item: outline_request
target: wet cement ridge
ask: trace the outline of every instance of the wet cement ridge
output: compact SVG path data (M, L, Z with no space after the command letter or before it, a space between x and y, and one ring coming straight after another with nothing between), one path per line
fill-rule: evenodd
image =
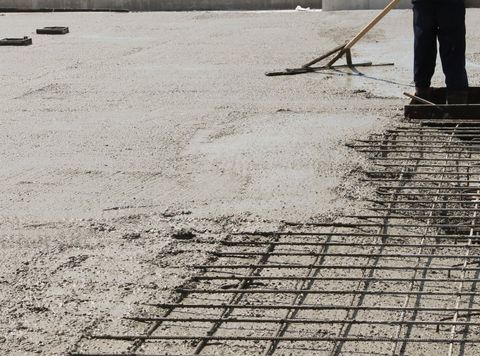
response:
M133 354L269 354L294 352L306 355L313 350L337 355L347 352L381 353L390 350L394 354L414 353L423 354L477 354L480 348L480 339L475 331L480 325L480 306L475 293L480 277L477 215L480 210L480 151L472 139L478 134L478 121L461 124L444 122L441 128L427 121L421 125L407 124L356 142L353 147L369 156L375 170L364 172L363 184L371 185L376 193L365 212L326 222L287 222L280 230L266 231L238 232L210 245L208 257L203 263L189 265L196 273L188 282L175 289L175 297L170 303L150 303L143 312L127 316L125 332L95 333L81 343L74 355L104 352L121 351ZM199 236L186 232L177 235L181 252L194 251L208 243Z

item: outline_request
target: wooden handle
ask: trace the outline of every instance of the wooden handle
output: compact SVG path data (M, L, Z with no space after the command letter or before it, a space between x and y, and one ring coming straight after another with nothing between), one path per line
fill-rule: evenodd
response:
M350 41L346 44L345 49L346 50L351 48L367 34L372 28L388 14L391 10L397 6L400 1L401 0L392 0L382 11Z
M419 97L415 95L409 94L411 93L404 92L403 94L408 97L420 103L427 104L425 105L437 106L436 104L432 102L425 99Z

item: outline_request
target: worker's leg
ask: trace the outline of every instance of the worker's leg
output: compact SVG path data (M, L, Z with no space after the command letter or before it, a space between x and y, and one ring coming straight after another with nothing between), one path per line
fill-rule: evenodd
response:
M415 37L414 46L414 80L417 91L417 95L422 96L426 96L431 84L431 79L435 70L437 51L437 26L435 18L435 8L436 4L422 2L414 4L413 8L414 18L414 33Z
M465 65L465 60L466 42L465 37L466 33L465 22L465 4L461 1L449 3L438 4L438 19L439 25L438 36L440 44L440 52L443 70L446 78L446 84L448 93L454 103L463 103L466 99L468 88L468 80Z

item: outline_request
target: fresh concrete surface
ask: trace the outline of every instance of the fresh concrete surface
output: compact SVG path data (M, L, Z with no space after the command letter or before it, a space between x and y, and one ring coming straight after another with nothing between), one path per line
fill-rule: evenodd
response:
M178 252L170 232L185 225L209 242L236 230L277 229L282 220L307 221L332 218L343 212L358 212L359 198L370 192L369 187L358 181L366 156L346 147L345 143L395 125L402 118L403 90L411 91L412 51L411 11L392 11L353 51L355 61L396 62L396 67L361 68L363 76L351 76L347 71L315 73L300 76L267 78L263 72L302 64L351 38L377 11L341 12L274 12L34 14L9 14L0 17L0 32L5 36L33 36L33 47L0 47L0 289L0 355L61 355L78 342L80 334L92 332L132 333L121 328L123 315L142 314L142 303L170 301L171 291L191 275L191 263L206 263L209 251ZM472 84L479 84L480 49L479 10L468 10L468 66ZM71 34L63 36L38 36L33 33L38 26L70 26ZM439 86L443 81L440 71L434 79Z
M8 183L0 187L0 204L4 216L37 220L88 218L110 207L127 205L199 207L207 215L248 211L281 218L286 212L308 214L320 208L315 192L302 198L302 205L295 202L304 192L335 184L331 175L317 175L327 167L326 162L316 161L317 153L310 153L312 145L330 146L326 141L341 139L345 133L342 127L335 128L342 118L337 112L338 107L347 107L358 101L369 113L376 102L354 95L337 95L337 88L347 88L347 94L365 86L379 95L401 97L401 88L364 79L319 75L267 79L265 71L301 64L352 36L375 12L363 12L351 17L334 13L232 13L167 14L159 13L103 14L8 14L0 18L1 33L8 37L33 35L33 46L24 48L3 47L0 53L0 62L4 68L0 90L0 110L4 118L0 132L4 168L0 175ZM408 84L410 80L410 26L401 27L403 52L395 56L374 46L377 39L390 45L399 41L387 30L393 18L408 18L411 14L395 13L368 35L355 52L357 60L397 61L398 67L368 69L367 73L382 73L389 79ZM71 34L63 36L34 36L35 28L54 25L70 26ZM347 125L372 124L370 115L363 115L357 107L351 107L353 117L345 116ZM336 199L323 192L322 201ZM317 120L323 113L329 113L324 120ZM342 22L340 37L337 20Z
M43 8L72 9L127 9L133 11L174 11L205 10L267 10L294 9L299 5L303 7L308 7L320 9L322 6L322 0L147 0L149 1L141 0L0 0L0 8L39 9Z

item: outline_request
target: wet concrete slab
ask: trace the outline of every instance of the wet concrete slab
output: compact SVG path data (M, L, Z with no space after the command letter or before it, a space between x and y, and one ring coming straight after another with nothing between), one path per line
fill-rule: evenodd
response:
M238 228L271 230L286 220L326 219L346 211L357 211L359 198L372 192L358 181L358 173L367 164L363 155L345 146L350 141L393 126L403 115L404 91L412 90L412 50L411 11L401 10L390 13L353 51L355 61L396 62L394 67L361 69L361 76L345 70L313 73L292 77L267 78L264 72L303 64L350 38L378 12L201 12L183 13L7 14L0 17L0 32L6 37L32 36L34 45L26 47L5 47L0 50L0 163L0 263L0 335L6 335L0 346L0 354L65 354L82 333L104 322L101 315L108 315L113 325L145 302L169 300L170 292L190 274L188 263L206 263L210 254L203 250L173 255L172 230L187 225L209 242ZM467 65L472 83L479 82L480 36L477 25L478 10L467 11L468 42ZM70 34L63 36L35 35L36 29L49 26L69 26ZM443 76L439 70L434 79L435 86L443 86Z

